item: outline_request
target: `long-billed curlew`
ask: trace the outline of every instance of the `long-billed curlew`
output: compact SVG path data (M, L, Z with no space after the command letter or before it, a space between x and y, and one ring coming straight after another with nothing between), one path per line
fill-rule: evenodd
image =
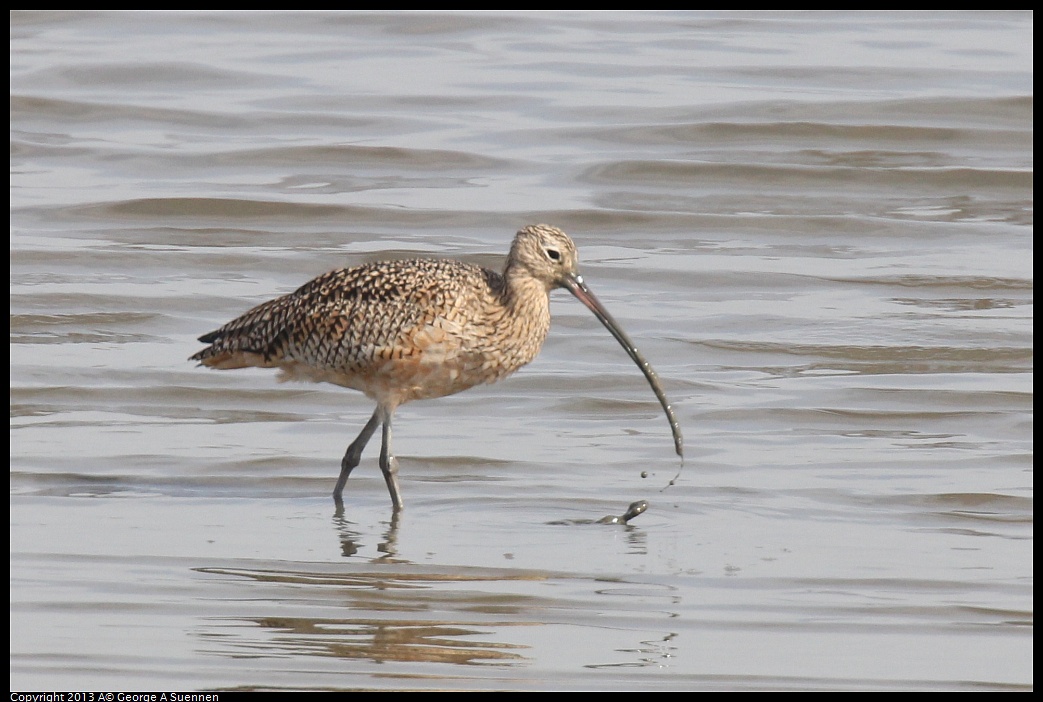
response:
M379 423L383 428L379 464L396 511L404 506L397 481L398 464L391 452L391 419L396 408L407 401L448 396L482 383L493 383L535 359L550 328L549 291L565 287L595 314L641 369L668 417L677 454L684 458L680 426L652 367L585 284L579 272L575 244L558 228L542 224L524 227L515 237L503 273L454 260L405 260L380 262L335 270L317 277L294 292L260 305L198 340L210 345L189 358L211 368L277 367L282 380L327 382L361 391L378 404L372 416L345 453L333 495L338 505L347 480Z

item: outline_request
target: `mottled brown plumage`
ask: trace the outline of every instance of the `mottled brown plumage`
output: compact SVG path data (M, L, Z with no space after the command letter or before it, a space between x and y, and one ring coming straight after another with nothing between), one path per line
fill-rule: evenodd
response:
M493 383L535 359L550 328L549 291L565 286L597 315L642 369L669 417L678 455L683 454L679 426L651 368L581 280L574 243L562 230L546 225L532 225L517 232L503 274L459 261L418 259L380 262L335 270L315 278L292 293L260 305L199 340L211 345L190 357L211 368L274 367L280 369L280 379L328 382L361 391L377 403L376 411L344 457L334 496L339 503L345 482L378 424L384 425L380 464L396 511L403 506L397 482L397 462L389 451L392 412L404 402L453 394L482 383Z

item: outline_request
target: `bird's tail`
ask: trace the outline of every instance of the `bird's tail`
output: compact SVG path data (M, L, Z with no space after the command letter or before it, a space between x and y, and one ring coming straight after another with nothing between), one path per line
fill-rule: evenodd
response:
M203 335L197 340L210 345L190 356L189 360L196 361L205 366L217 369L234 369L248 367L274 367L283 356L283 347L289 331L289 318L293 304L289 295L265 303L254 308L216 330Z

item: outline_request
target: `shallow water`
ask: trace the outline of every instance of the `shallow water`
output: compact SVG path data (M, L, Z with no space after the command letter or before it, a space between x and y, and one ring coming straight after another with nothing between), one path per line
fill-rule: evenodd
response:
M1031 13L160 13L14 12L11 18L11 689L1032 689L1033 608L1032 365L1033 90ZM554 293L554 328L538 360L501 384L399 408L394 437L406 510L394 520L372 446L346 487L343 513L329 499L343 450L373 411L365 397L331 386L279 385L267 371L210 372L188 363L199 335L330 268L383 258L435 254L499 267L515 229L538 220L560 225L578 242L585 279L656 367L686 433L686 461L679 479L667 422L639 372L599 323L566 293ZM592 523L641 498L650 508L625 526Z

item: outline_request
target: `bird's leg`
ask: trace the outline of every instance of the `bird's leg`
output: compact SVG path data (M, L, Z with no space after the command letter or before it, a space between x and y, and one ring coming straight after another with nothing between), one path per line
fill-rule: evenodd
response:
M341 504L343 490L351 472L360 462L362 453L364 449L383 417L383 411L378 407L358 436L349 446L342 461L341 472L333 493L334 501Z
M404 506L400 493L397 479L398 465L397 459L391 453L391 422L392 410L386 410L382 428L382 444L379 464L382 471L393 503L394 511L396 515Z

